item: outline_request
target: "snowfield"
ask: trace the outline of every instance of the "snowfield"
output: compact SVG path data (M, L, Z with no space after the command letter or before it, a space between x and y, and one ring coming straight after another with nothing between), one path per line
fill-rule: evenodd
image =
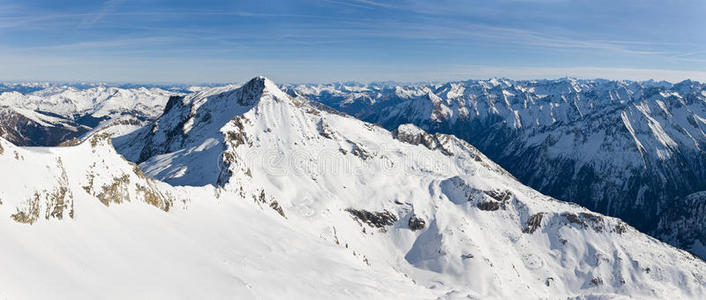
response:
M97 132L75 147L22 148L0 139L0 237L0 298L17 299L67 298L91 299L95 298L320 299L510 299L702 299L706 297L706 265L702 260L641 233L621 221L551 198L525 186L471 145L451 135L430 134L409 123L390 131L285 94L271 81L260 76L240 87L212 88L169 100L161 117L141 129L111 140L110 134Z

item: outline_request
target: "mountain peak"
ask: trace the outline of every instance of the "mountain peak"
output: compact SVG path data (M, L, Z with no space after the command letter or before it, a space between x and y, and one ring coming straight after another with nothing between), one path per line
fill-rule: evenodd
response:
M258 76L253 78L238 89L241 91L238 103L242 105L253 105L259 102L264 96L271 95L280 100L285 100L289 98L273 81L263 76Z
M129 135L116 139L116 145L127 159L140 163L164 154L171 154L174 159L183 159L184 164L193 157L200 157L203 151L215 156L207 159L209 161L217 160L224 140L223 130L229 124L249 114L251 119L264 118L269 122L277 122L281 117L273 117L279 112L297 108L299 104L280 89L275 83L263 76L257 76L240 86L231 85L222 87L209 88L190 95L170 97L162 116L150 125ZM214 172L204 174L194 171L187 171L186 166L183 171L170 174L173 184L205 185L216 181L220 173ZM171 162L172 167L178 163ZM163 170L170 169L165 165Z

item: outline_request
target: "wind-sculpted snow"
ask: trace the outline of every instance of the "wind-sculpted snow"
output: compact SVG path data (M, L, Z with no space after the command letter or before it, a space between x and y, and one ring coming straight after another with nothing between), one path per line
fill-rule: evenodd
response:
M573 79L528 81L492 80L423 85L312 85L284 86L289 94L318 101L366 121L377 123L391 131L401 124L413 123L428 131L453 134L471 143L526 184L554 197L575 202L597 211L624 219L642 230L654 233L657 218L688 194L706 189L706 91L705 85L690 81L673 84L662 82L635 82ZM691 242L674 244L689 249ZM699 232L699 238L706 241L706 233Z

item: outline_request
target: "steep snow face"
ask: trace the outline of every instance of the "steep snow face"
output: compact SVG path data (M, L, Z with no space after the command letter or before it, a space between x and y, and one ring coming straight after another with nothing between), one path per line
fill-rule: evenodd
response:
M296 256L302 264L289 263L274 273L303 274L281 283L297 295L313 295L296 287L314 267L324 270L314 281L329 293L345 298L361 296L359 286L341 282L337 273L329 279L330 269L360 278L360 271L369 274L365 294L383 298L388 291L409 290L421 298L440 297L499 298L529 296L533 298L590 296L601 297L631 296L642 298L695 298L704 297L706 266L701 260L636 231L619 220L591 212L583 208L547 197L521 184L469 144L451 135L428 133L414 125L401 125L392 132L285 95L270 81L259 76L239 88L204 89L193 95L171 99L161 118L136 133L114 139L118 151L141 166L151 176L195 190L208 189L241 205L260 207L265 215L279 219L271 223L249 212L216 212L214 222L225 222L217 216L232 214L232 218L247 218L248 228L272 225L254 244L246 237L248 248L264 247L281 251L264 251L272 261L279 261L286 249L317 249L316 255ZM238 276L255 295L273 297L284 288L265 289L257 272L245 266ZM229 227L224 239L242 233L239 227ZM208 235L193 238L209 245ZM294 230L297 234L286 238Z
M560 80L525 81L498 80L457 82L440 85L387 86L365 86L352 92L343 87L328 85L285 86L288 93L318 101L364 120L376 123L391 130L401 124L413 123L428 131L454 134L474 145L526 184L552 196L576 202L597 211L622 218L644 231L652 232L656 225L654 220L677 199L706 188L706 100L704 85L689 81L673 85L660 82L591 81L564 79Z

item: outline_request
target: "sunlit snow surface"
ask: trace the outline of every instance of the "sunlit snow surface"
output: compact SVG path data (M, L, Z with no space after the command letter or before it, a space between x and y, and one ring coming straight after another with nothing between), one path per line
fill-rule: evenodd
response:
M705 298L706 263L638 232L619 221L543 195L523 185L467 143L448 135L430 135L412 125L401 126L394 133L285 95L268 79L256 78L241 88L204 89L173 104L155 124L113 141L125 157L141 162L140 167L149 175L181 187L149 179L114 150L107 137L98 135L73 148L18 148L1 139L0 224L0 298L216 298L415 299L560 298ZM395 216L380 227L355 216L348 209ZM31 216L38 211L32 225L16 222L18 216ZM424 220L424 228L410 229L411 217ZM57 192L65 191L62 201L57 201Z

